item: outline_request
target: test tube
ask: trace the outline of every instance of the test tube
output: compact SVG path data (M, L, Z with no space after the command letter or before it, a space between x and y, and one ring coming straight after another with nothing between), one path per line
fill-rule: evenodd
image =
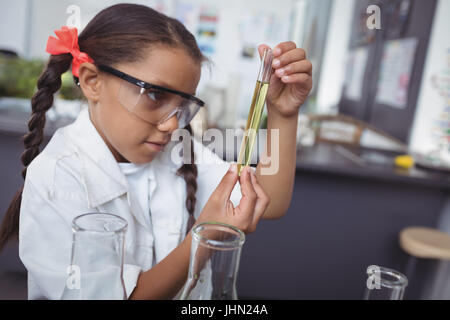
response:
M269 86L270 79L272 72L272 66L273 54L271 49L266 49L263 54L254 93L252 100L248 117L237 163L239 176L244 166L249 165L252 157L254 146L261 120L262 115Z

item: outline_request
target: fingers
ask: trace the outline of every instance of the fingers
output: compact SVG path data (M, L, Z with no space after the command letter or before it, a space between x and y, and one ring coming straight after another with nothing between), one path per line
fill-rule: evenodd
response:
M273 66L275 69L275 74L283 83L288 84L290 83L301 84L306 90L312 87L312 65L310 61L306 60L306 54L304 50L300 48L296 48L295 42L285 42L278 45L274 51L275 58L273 62ZM278 56L275 52L277 50Z
M252 172L251 176L251 180L254 188L257 195L257 201L255 207L255 213L253 219L253 225L256 227L257 224L260 219L264 213L270 202L270 199L258 182L256 176L254 172Z
M242 172L240 177L240 181L242 197L240 202L237 208L245 214L253 214L257 198L257 194L253 186L250 175L250 169L247 165Z
M291 50L296 48L296 44L292 41L285 41L287 42L283 42L277 45L273 50L274 57L277 57L283 53Z
M281 77L282 83L297 83L302 84L303 89L308 89L312 87L312 77L309 75L305 73L298 73L290 75Z
M232 191L238 180L237 166L234 162L233 164L231 164L229 169L222 179L221 181L211 196L217 199L226 203L229 198L230 198Z
M305 73L309 75L312 75L312 65L310 61L306 60L300 60L302 61L297 61L287 65L284 67L277 69L275 72L276 75L281 78L281 77L289 75L296 73Z
M242 173L241 174L240 180L241 190L242 195L245 196L256 198L256 193L253 187L253 185L251 179L250 167L249 166L245 166Z
M276 70L277 69L281 68L293 62L300 61L306 59L306 54L304 50L300 48L296 48L289 51L285 52L279 56L276 57L273 61L273 66Z

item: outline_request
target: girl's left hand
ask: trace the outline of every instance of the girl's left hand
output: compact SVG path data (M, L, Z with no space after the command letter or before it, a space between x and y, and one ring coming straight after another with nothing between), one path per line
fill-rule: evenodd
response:
M274 112L284 117L288 117L297 115L299 109L306 99L312 87L312 63L306 59L306 54L304 50L296 47L295 42L289 41L278 44L273 50L274 57L272 67L273 65L274 72L271 77L268 94L266 99L267 103L268 113ZM261 58L265 48L271 48L266 45L259 45L258 50Z

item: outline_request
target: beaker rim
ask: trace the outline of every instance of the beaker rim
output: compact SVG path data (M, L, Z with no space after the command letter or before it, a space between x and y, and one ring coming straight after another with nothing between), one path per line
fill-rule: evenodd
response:
M391 288L406 287L408 284L408 280L406 276L400 272L396 270L390 268L379 266L374 265L375 270L379 270L379 272L375 271L374 273L378 273L383 276L380 276L380 284L385 287ZM393 280L387 279L385 277L386 275L391 277L392 279Z
M237 249L241 247L245 241L245 234L241 230L234 226L225 223L217 222L204 222L195 226L192 230L192 234L195 239L209 246L222 250L232 250ZM208 238L202 235L197 231L201 228L206 226L219 226L230 229L237 234L236 239L228 241L221 241Z
M95 212L93 213L88 213L82 214L76 217L72 221L72 227L74 231L79 232L104 233L115 233L115 234L127 231L128 222L123 218L117 215L109 213L103 213ZM117 220L115 221L120 223L117 228L109 230L99 230L87 228L80 225L80 221L87 217L93 216L113 218Z

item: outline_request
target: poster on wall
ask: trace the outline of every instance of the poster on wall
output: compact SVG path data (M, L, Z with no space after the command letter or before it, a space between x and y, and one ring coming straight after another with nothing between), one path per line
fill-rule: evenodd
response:
M450 20L448 14L450 11L450 1L438 1L435 13L427 54L417 105L414 123L411 132L410 149L414 151L430 157L433 161L439 163L441 159L450 164L450 39L448 31L450 28Z
M418 43L417 38L406 38L406 39L386 41L384 45L378 81L377 91L375 99L376 103L384 104L399 109L404 109L407 104L408 92L415 55Z
M216 53L217 39L217 35L218 23L219 19L218 8L214 6L208 6L206 5L201 7L198 20L197 31L197 40L199 47L203 54L210 56L214 55Z
M440 112L438 112L433 120L433 124L431 130L432 137L436 141L436 145L439 150L444 153L450 153L450 46L444 55L446 60L441 69L433 74L431 78L431 86L435 92L441 99L442 103Z

